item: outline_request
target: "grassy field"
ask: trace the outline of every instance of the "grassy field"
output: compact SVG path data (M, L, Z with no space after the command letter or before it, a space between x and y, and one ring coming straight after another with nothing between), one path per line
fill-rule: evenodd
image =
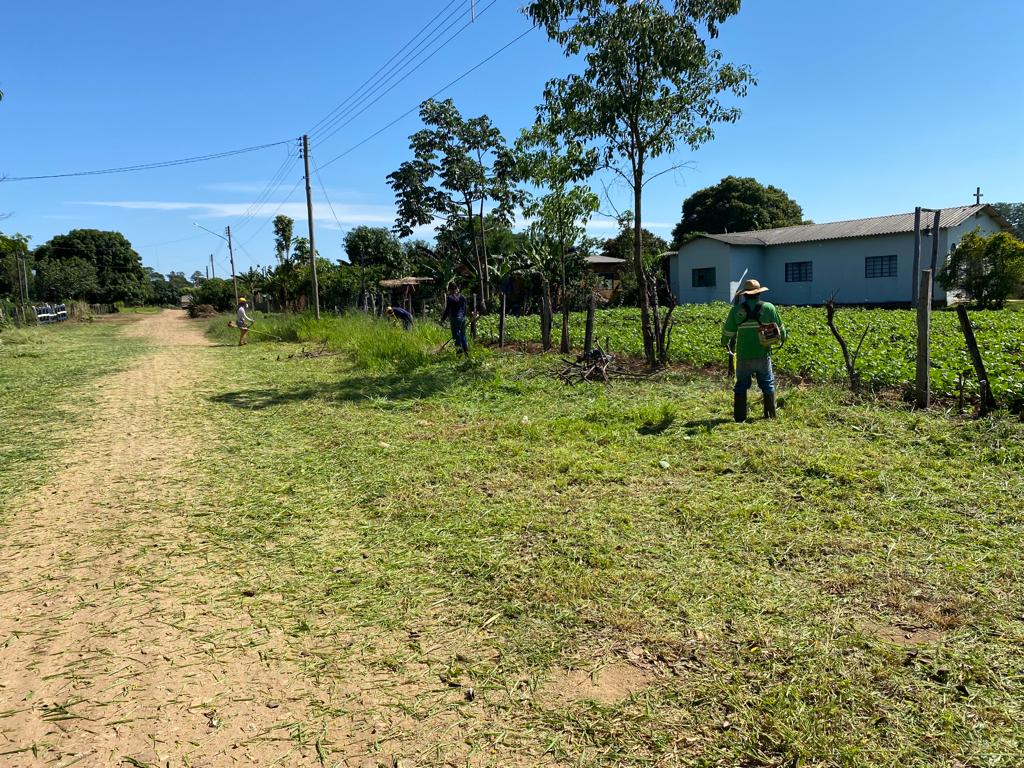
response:
M867 387L904 389L915 380L916 322L914 313L907 310L869 310L854 308L839 308L836 323L848 342L855 347L865 328L869 328L858 366ZM787 307L781 311L791 339L774 356L776 368L785 373L818 381L841 381L846 375L839 348L826 325L824 309L817 307ZM1024 405L1024 324L1016 311L974 311L970 314L995 393L1004 403L1019 408ZM676 325L672 339L671 359L696 366L724 365L725 354L720 344L721 325L729 309L725 304L679 306L675 313ZM959 374L966 372L964 388L969 397L977 394L977 384L955 313L943 311L933 314L932 347L932 387L937 395L951 397L959 394ZM600 310L595 323L595 336L602 343L610 337L612 352L643 356L638 309ZM540 342L538 317L509 317L506 337L513 342ZM571 322L573 345L583 346L584 314L574 312ZM497 319L492 316L481 319L480 330L489 339L497 337ZM554 340L557 348L560 325L556 317Z
M14 494L40 484L45 478L55 456L67 443L73 430L88 418L97 394L96 379L127 366L144 348L142 341L122 335L126 321L108 319L92 323L72 323L23 329L0 329L0 441L0 505Z
M555 761L574 766L1019 766L1024 752L1024 616L1020 554L1024 529L1024 425L1003 416L975 421L861 402L830 386L790 386L782 392L779 421L732 424L727 383L712 374L674 374L657 381L568 388L550 378L554 359L480 351L468 362L437 352L446 334L429 324L408 335L365 319L313 321L263 320L256 327L292 343L268 342L222 353L223 374L194 417L220 437L191 460L198 486L193 520L233 563L219 574L228 595L254 584L263 598L245 604L258 622L310 640L322 650L305 660L311 673L326 676L353 657L380 669L381 692L399 696L403 675L426 664L440 667L438 690L402 700L405 715L421 721L449 713L453 730L437 733L436 765L453 744L482 764L513 754L525 765ZM290 356L324 337L339 354L311 359ZM223 341L237 337L217 318L209 332ZM684 355L684 337L697 319L677 331L676 349ZM708 314L699 334L718 333ZM785 316L799 330L801 312Z

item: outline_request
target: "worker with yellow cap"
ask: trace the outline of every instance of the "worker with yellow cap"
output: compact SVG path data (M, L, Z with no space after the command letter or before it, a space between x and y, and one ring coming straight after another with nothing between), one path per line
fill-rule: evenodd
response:
M236 326L240 331L239 346L247 344L247 336L249 328L254 321L246 312L247 304L248 303L246 297L240 297L238 300L238 307L236 313Z
M721 343L735 355L734 418L738 423L747 419L747 393L755 376L763 394L764 418L776 418L775 385L770 350L783 344L788 336L777 309L773 304L758 299L760 295L769 289L751 278L745 281L737 293L737 301L732 308L724 324Z

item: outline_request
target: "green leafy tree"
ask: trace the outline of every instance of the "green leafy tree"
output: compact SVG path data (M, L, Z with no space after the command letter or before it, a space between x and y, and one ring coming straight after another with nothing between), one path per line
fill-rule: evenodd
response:
M799 225L804 221L802 208L781 189L770 185L766 186L751 177L727 176L715 185L699 190L685 200L682 206L682 219L673 230L673 239L676 247L682 244L691 236L697 233L711 233L738 232Z
M32 255L28 247L29 237L19 234L8 236L0 232L0 296L10 296L20 299L21 291L19 283L21 273L19 267L19 259L23 259L29 271L29 281L31 289L33 266Z
M210 305L219 311L228 311L234 308L234 288L233 283L230 279L216 278L209 278L196 285L192 293L193 298L192 302L193 306Z
M585 257L581 257L587 222L599 208L599 199L589 186L577 182L593 173L597 153L585 149L580 142L564 140L547 125L538 122L532 129L524 132L517 144L519 152L519 175L540 189L542 193L527 195L523 205L524 214L536 222L530 227L533 238L543 241L556 256L558 265L559 294L562 316L560 351L567 354L570 350L569 333L570 300L586 268Z
M654 172L652 162L675 151L680 144L695 149L714 137L714 125L739 119L739 108L723 104L718 96L724 92L741 97L753 79L748 68L723 63L721 53L708 45L717 36L719 24L739 10L739 0L679 0L670 8L655 0L532 0L524 12L562 46L567 57L583 57L584 72L548 81L538 118L564 137L596 147L602 166L618 174L633 193L634 269L640 292L641 323L646 361L653 368L666 353L657 335L652 310L656 305L642 256L643 189L652 178L679 167L678 163Z
M605 240L601 247L601 252L603 256L625 260L625 264L620 273L620 285L616 300L623 305L638 305L640 297L639 286L636 279L634 238L635 234L628 216L623 219L623 227L616 237ZM641 235L641 255L647 272L657 274L664 269L662 255L669 249L669 245L663 238L643 228Z
M290 297L293 293L296 280L296 260L292 253L294 224L294 219L284 215L277 215L273 222L275 245L275 252L278 263L274 271L273 277L269 282L273 287L283 309L287 311L290 305Z
M940 285L946 290L959 290L981 307L1002 307L1009 296L1020 290L1024 282L1024 244L1010 233L1002 232L986 236L975 230L964 235L937 276Z
M359 269L362 275L357 300L360 306L364 303L365 290L373 290L379 279L404 277L410 272L410 263L397 237L389 229L382 227L358 226L348 232L344 239L344 248L350 264ZM371 271L374 278L373 282L367 282L366 275L367 270Z
M426 127L409 137L413 157L388 176L388 183L395 192L398 211L395 230L402 237L412 234L415 227L430 225L440 218L442 230L465 233L466 237L450 238L450 242L467 244L466 261L480 282L482 308L484 312L490 294L487 245L484 229L485 203L492 203L490 215L510 224L521 195L516 186L514 157L500 132L486 115L465 119L450 99L440 102L430 99L420 105L420 116Z
M142 304L148 296L148 286L139 254L135 252L130 243L121 233L88 229L75 229L64 235L58 235L36 249L35 258L40 270L46 272L45 262L83 261L94 266L97 282L95 287L85 293L75 292L91 302L111 304L121 301L130 304Z
M991 204L996 209L1007 221L1011 226L1014 234L1017 239L1024 241L1024 203L1008 203L1003 202Z

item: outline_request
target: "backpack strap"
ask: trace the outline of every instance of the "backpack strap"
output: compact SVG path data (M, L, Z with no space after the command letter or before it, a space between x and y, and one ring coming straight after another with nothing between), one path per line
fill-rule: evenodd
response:
M758 302L756 304L752 314L745 303L743 305L744 317L741 322L746 322L752 319L760 323L760 316L764 306L764 302Z

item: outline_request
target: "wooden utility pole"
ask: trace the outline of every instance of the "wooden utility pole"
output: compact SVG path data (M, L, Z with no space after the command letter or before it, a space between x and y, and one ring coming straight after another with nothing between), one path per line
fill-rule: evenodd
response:
M308 135L304 134L302 138L303 155L305 167L305 183L310 253L312 272L312 277L314 297L315 315L318 320L320 319L320 307L318 281L316 266L316 253L314 233L313 208L311 188L309 146Z
M230 226L226 226L226 231L229 253L229 257L232 277L234 290L235 305L237 308L239 297L237 279L233 254L233 246Z
M216 278L213 254L210 254L210 274L214 279Z
M939 240L940 228L941 210L935 210L934 213L932 231L932 244L930 268L934 278L937 273L938 266L937 261L939 249Z
M916 389L917 407L927 409L930 405L930 322L932 299L932 270L921 270L919 277L919 285L917 311L917 330Z
M914 230L913 262L912 267L912 292L911 296L912 304L916 306L918 302L918 282L920 277L921 261L921 216L922 208L918 205L915 209Z
M980 413L983 415L996 408L997 404L991 391L987 374L973 330L966 309L963 304L958 304L956 308L959 321L979 384L980 394Z

